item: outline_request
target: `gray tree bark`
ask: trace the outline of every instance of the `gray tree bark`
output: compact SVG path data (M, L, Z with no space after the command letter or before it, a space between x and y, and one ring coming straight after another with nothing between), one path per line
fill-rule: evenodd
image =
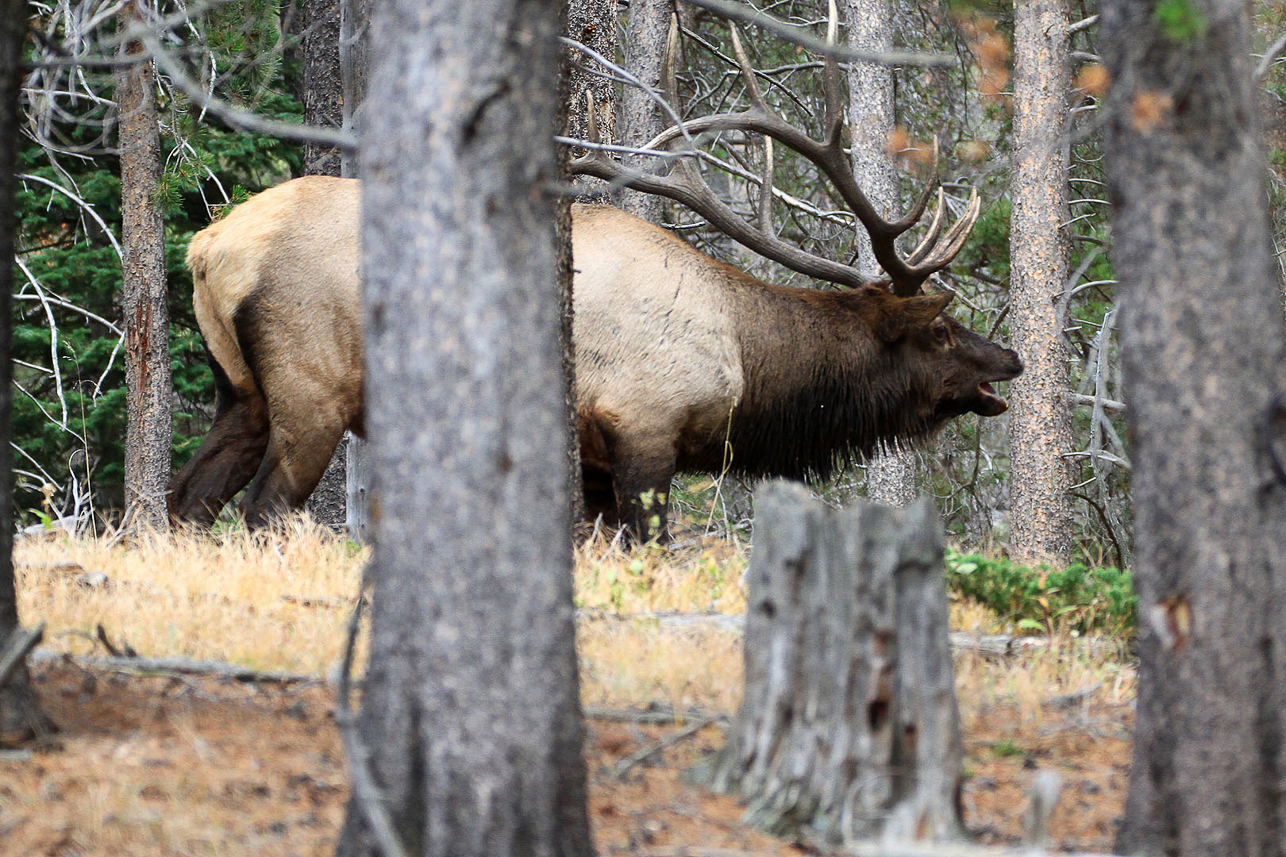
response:
M365 130L363 106L366 98L372 0L340 0L339 58L342 90L342 121L344 129L361 137ZM355 435L346 434L343 444L346 483L346 528L351 539L366 544L370 539L369 475L365 443ZM341 160L341 176L359 178L359 158L344 156Z
M1072 550L1071 469L1064 455L1072 451L1067 360L1055 304L1068 279L1068 248L1063 225L1068 220L1068 137L1062 132L1066 121L1069 74L1066 7L1064 0L1029 0L1015 4L1014 154L1012 171L1011 278L1010 336L1013 347L1022 355L1026 371L1011 384L1010 554L1020 561L1065 564Z
M373 463L372 640L359 727L374 778L407 853L427 855L591 854L574 645L564 399L552 203L546 189L559 173L550 131L556 126L559 4L510 0L387 0L378 8L362 159L368 436ZM351 804L338 853L369 856L379 853L359 804Z
M565 383L568 445L569 506L574 527L585 518L582 470L575 396L575 359L573 335L573 278L571 196L562 196L557 200L555 222L558 251L558 275L561 311L560 342ZM568 46L564 51L563 73L561 79L561 129L563 136L585 140L588 135L590 94L601 140L614 140L615 95L611 81L588 72L590 59ZM616 19L616 0L568 0L565 17L565 35L606 57L615 57L617 48ZM590 202L610 202L606 181L579 175L572 181L586 191L580 200ZM568 147L560 147L561 177L568 182L566 166L575 153Z
M674 14L674 0L629 0L624 51L624 67L656 93L664 94L665 60L670 29ZM636 86L626 84L622 94L619 126L622 146L641 147L671 124L654 96ZM662 221L663 201L657 196L624 189L619 194L618 206L648 221L659 225ZM655 158L642 155L625 155L621 162L628 167L645 172L655 172L664 167Z
M13 521L12 501L13 485L10 445L11 429L11 309L17 224L15 211L17 146L20 139L19 112L20 87L24 78L21 65L22 47L27 33L28 11L25 0L0 0L0 650L20 627L12 559ZM52 728L41 713L26 666L22 663L6 684L0 681L0 747L26 742L43 728Z
M738 794L753 822L784 835L805 826L835 844L848 845L875 836L893 840L958 838L961 830L960 796L963 749L948 640L946 595L942 575L943 536L936 511L927 498L905 509L865 503L843 511L830 510L800 485L776 482L758 492L745 639L745 688L741 707L713 769L713 787Z
M343 127L343 80L340 65L340 0L303 0L305 37L303 43L304 85L304 120L306 124L331 128ZM338 148L307 142L304 147L304 174L338 176L341 172L341 154Z
M140 59L136 63L118 66L115 76L122 194L123 295L122 306L126 334L124 354L127 392L127 427L125 461L126 514L129 521L162 529L168 525L166 495L170 474L172 426L171 381L164 233L164 222L155 196L161 173L159 124L156 109L154 68L141 43L135 41L121 46L119 57ZM139 20L138 9L131 5L123 11L123 21Z
M340 65L340 0L304 0L305 32L303 51L304 75L304 121L310 125L339 128L343 126L343 77ZM347 521L347 439L342 439L307 505L307 509L312 518L332 531L344 531ZM304 174L341 176L342 158L338 148L309 143L304 147Z
M577 139L588 139L588 95L592 95L597 126L603 141L614 141L616 129L616 102L614 88L610 80L586 71L594 65L593 60L569 46L566 50L566 69L562 102L566 109L563 135ZM616 0L568 0L565 27L567 36L606 57L615 57L618 46L616 19ZM588 176L576 176L574 182L590 191L594 188L606 188L607 182ZM580 197L588 201L608 201L606 191L600 194ZM570 158L575 154L568 150L564 154Z
M1112 81L1105 138L1116 271L1120 281L1122 353L1131 424L1136 543L1133 572L1139 597L1139 688L1133 765L1118 851L1178 855L1286 854L1286 795L1281 788L1286 756L1286 334L1274 268L1251 50L1250 6L1238 0L1187 0L1179 15L1159 16L1157 1L1104 0L1099 41Z
M856 178L873 205L887 217L897 209L899 200L896 170L885 150L895 125L893 70L889 65L854 62L848 70L849 91L848 124L852 137L851 157ZM868 498L900 507L908 505L915 499L917 491L917 470L915 453L910 450L889 450L874 457L868 462L866 480ZM892 10L889 0L845 0L849 47L861 49L887 51L893 48ZM869 238L859 228L857 242L859 267L865 271L878 271L880 267L874 258Z

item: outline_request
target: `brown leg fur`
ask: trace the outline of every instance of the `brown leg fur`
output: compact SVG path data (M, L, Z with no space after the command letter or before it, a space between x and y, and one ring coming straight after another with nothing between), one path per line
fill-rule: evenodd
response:
M174 479L168 499L170 518L176 522L186 522L205 527L212 524L226 503L249 482L262 460L270 437L265 403L258 397L237 399L221 396L220 406L210 431L194 456Z
M307 426L290 426L274 425L266 454L242 501L242 508L247 524L252 527L264 526L281 513L302 508L320 480L343 433L343 426L337 421L329 421L323 424Z
M636 436L623 437L605 429L611 454L613 488L622 523L627 527L627 536L640 543L655 539L663 541L668 538L667 521L669 494L676 467L676 457L671 434L661 431L649 432Z

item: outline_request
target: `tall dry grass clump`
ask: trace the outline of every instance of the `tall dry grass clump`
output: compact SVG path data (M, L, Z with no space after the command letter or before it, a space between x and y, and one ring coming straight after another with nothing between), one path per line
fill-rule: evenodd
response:
M80 654L105 654L103 645L95 640L99 625L116 648L128 647L145 657L170 656L220 660L256 668L321 675L337 662L343 637L343 622L356 595L366 552L299 517L270 532L225 531L213 534L141 532L128 538L52 536L20 539L14 550L21 613L27 622L47 621L45 647Z

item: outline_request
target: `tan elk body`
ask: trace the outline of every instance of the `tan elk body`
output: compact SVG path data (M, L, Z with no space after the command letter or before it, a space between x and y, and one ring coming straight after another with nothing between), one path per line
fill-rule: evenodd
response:
M970 411L991 416L1006 408L989 384L1020 373L1018 357L941 315L949 295L900 297L875 286L828 292L770 286L698 252L672 234L611 207L576 205L573 209L576 394L589 511L629 525L643 538L664 527L666 493L675 470L720 470L799 477L828 474L837 460L867 454L878 446L924 436L949 418ZM358 249L359 185L351 180L311 177L288 182L257 195L193 238L189 251L197 317L209 348L220 401L212 432L172 486L171 511L176 518L206 523L249 481L242 509L253 525L281 507L299 507L311 493L345 428L362 432L362 383Z

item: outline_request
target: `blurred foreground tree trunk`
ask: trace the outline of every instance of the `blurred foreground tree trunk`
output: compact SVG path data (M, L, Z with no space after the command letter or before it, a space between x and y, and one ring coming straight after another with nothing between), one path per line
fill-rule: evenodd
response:
M343 81L340 62L340 0L304 0L304 35L303 53L304 75L304 120L307 125L338 128L343 124ZM344 530L347 520L347 447L349 440L346 434L337 447L327 468L307 504L308 513L319 523L335 532ZM304 174L309 175L341 176L341 154L338 148L309 143L304 146Z
M851 157L856 178L872 204L884 217L896 217L899 202L896 169L886 151L892 138L895 124L893 68L885 64L854 62L849 66L849 106L847 122L852 135ZM872 500L898 506L909 505L916 497L917 461L913 450L887 450L871 458L867 466L867 495ZM849 47L875 51L890 51L893 47L892 9L889 0L845 0ZM878 272L880 268L873 255L868 234L858 229L858 265L863 271Z
M1072 451L1067 358L1057 311L1058 299L1068 280L1068 250L1064 230L1068 215L1069 140L1065 133L1069 79L1067 12L1064 0L1025 0L1015 6L1014 148L1011 187L1012 209L1010 344L1024 359L1025 373L1011 383L1010 555L1021 562L1067 564L1072 549L1071 470L1065 455Z
M1117 846L1121 852L1176 855L1283 854L1286 793L1281 788L1286 752L1286 337L1274 267L1250 38L1250 5L1238 0L1104 0L1099 41L1111 79L1105 148L1113 210L1114 261L1121 285L1121 332L1132 449L1136 536L1134 574L1138 596L1140 668L1135 742L1125 820Z
M381 799L351 801L338 853L345 855L381 854L367 810L383 806L408 854L420 855L591 855L574 642L563 376L558 337L559 311L550 184L559 176L552 139L557 107L559 3L510 0L385 0L378 10L362 151L368 433L373 468L372 640L359 731Z
M125 452L126 515L129 521L163 529L168 522L166 496L170 473L172 426L172 397L164 233L164 223L156 197L161 174L161 149L154 66L140 41L123 43L117 57L138 61L116 67L115 82L121 179L123 264L122 311L126 334L124 354L127 389L127 426ZM136 0L125 6L120 19L122 28L143 21Z
M14 528L12 506L13 484L10 445L11 421L11 308L17 223L15 210L16 184L15 174L19 131L19 97L23 76L21 69L22 48L27 30L28 5L24 0L0 0L0 653L19 630L12 550ZM25 664L19 664L7 682L0 681L0 747L26 742L41 729L51 726L41 715Z

